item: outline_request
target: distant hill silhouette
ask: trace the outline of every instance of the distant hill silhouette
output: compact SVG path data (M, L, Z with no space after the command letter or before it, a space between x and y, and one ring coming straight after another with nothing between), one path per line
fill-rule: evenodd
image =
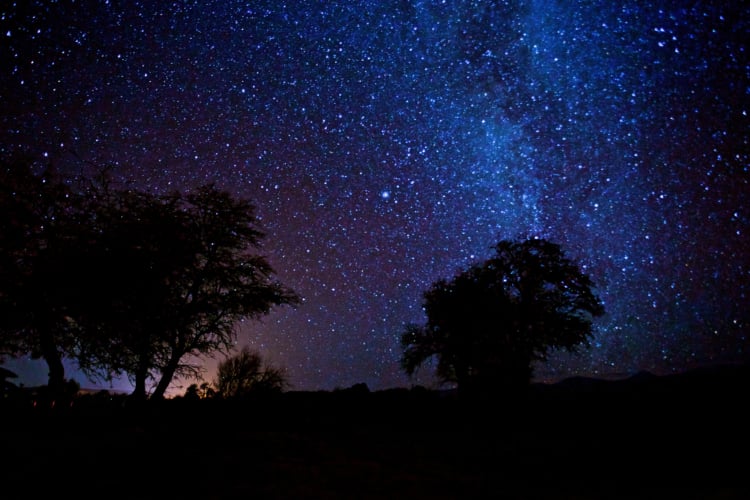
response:
M641 371L631 376L620 379L611 379L577 376L567 378L553 384L532 384L536 388L546 388L558 391L585 393L596 392L617 392L615 393L650 391L683 393L695 391L714 390L727 391L746 387L750 381L750 363L742 364L720 364L695 368L674 374L662 375L657 375L647 371Z

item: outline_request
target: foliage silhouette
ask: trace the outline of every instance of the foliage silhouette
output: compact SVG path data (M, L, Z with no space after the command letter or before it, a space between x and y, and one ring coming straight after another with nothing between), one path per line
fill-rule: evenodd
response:
M14 383L6 379L19 377L16 373L1 366L0 367L0 405L1 405L14 398L19 389L19 387Z
M449 281L442 279L435 282L423 295L427 321L423 326L408 324L401 336L403 351L401 366L410 376L430 358L437 357L437 375L443 383L455 383L462 394L487 394L502 388L507 392L526 388L533 377L533 363L546 360L550 349L560 348L575 351L579 345L587 345L592 333L592 319L604 313L603 305L593 291L593 283L563 252L559 245L542 239L530 239L525 241L502 240L494 247L495 255L481 264L475 264Z
M162 398L174 377L189 377L198 375L200 367L185 360L217 352L229 352L235 343L237 321L248 319L257 319L278 305L297 305L299 298L295 292L273 279L274 271L264 256L254 253L264 235L258 228L253 205L246 200L238 199L210 184L187 194L176 193L159 197L143 193L107 190L101 197L107 203L98 203L89 213L96 213L98 239L90 246L87 260L100 268L86 274L91 280L86 289L98 291L99 300L92 296L88 302L92 306L79 315L88 335L87 341L82 343L89 351L79 353L85 368L127 373L134 382L134 398L146 399L146 382L149 377L156 380L152 398Z
M199 385L196 383L190 384L187 388L183 396L185 400L194 401L204 399L210 399L216 396L216 392L214 388L208 382L204 382Z
M220 397L233 399L240 398L253 394L281 392L289 385L283 370L265 365L262 357L259 353L251 351L246 345L241 351L219 363L215 383L216 391Z
M69 308L71 299L72 269L66 266L66 256L71 245L79 234L79 228L73 221L80 199L50 167L36 174L30 163L16 158L4 159L0 172L0 210L3 214L0 224L0 314L0 357L28 354L35 359L43 359L48 367L48 392L53 402L56 395L64 395L66 387L63 359L72 353L75 343L75 329L70 321Z
M153 398L162 398L173 378L195 376L201 370L195 359L215 353L232 351L238 321L258 319L274 306L298 304L299 296L274 278L275 272L265 256L256 253L265 234L259 229L253 204L208 184L191 192L156 195L126 188L114 189L106 175L89 183L67 184L47 170L37 175L28 163L5 159L0 172L0 208L5 214L0 225L0 359L27 354L44 359L49 368L48 394L65 395L64 358L74 359L89 378L110 378L125 373L134 383L134 398L147 399L147 380L154 380Z

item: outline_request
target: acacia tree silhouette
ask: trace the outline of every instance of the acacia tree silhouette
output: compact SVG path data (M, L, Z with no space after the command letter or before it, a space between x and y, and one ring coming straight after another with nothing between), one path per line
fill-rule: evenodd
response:
M437 357L437 375L442 383L455 382L460 393L470 395L487 394L502 388L507 392L526 388L533 377L533 362L546 360L550 349L562 348L575 352L580 345L589 345L593 318L604 314L604 307L594 291L591 279L572 261L565 256L560 246L544 239L529 239L524 241L503 240L494 246L495 255L481 264L473 265L450 280L439 279L425 292L423 306L428 319L424 325L407 324L401 336L402 353L401 366L410 376L430 358Z
M85 287L101 297L89 297L88 307L77 316L83 323L88 337L81 344L89 349L81 359L86 361L85 367L112 372L126 372L134 381L134 398L140 400L146 399L146 380L153 377L156 382L151 398L160 399L175 376L195 376L199 368L185 361L197 356L230 351L234 345L236 324L239 320L260 318L276 305L295 305L300 301L297 294L274 278L274 270L263 255L256 253L264 234L258 227L253 205L209 184L188 193L157 197L145 193L115 192L113 201L98 206L97 222L100 226L97 239L92 243L88 260L99 264L100 271L86 273L91 282Z

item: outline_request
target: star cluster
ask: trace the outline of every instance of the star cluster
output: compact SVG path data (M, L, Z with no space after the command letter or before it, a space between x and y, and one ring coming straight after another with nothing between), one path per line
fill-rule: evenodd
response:
M65 2L20 1L0 7L0 147L3 152L22 151L72 177L109 165L118 176L144 189L161 192L213 182L255 202L266 236L263 247L281 280L305 298L300 307L276 310L261 321L241 324L239 340L259 350L272 363L286 368L295 389L331 389L365 382L372 390L432 382L428 373L409 381L399 367L399 335L405 322L424 322L420 295L430 284L490 255L490 247L500 239L537 236L560 243L594 280L608 313L597 322L593 346L576 355L559 353L535 371L541 381L573 375L617 376L644 370L667 373L706 363L748 360L750 124L749 14L742 2L591 1L291 1ZM207 360L208 378L216 360Z

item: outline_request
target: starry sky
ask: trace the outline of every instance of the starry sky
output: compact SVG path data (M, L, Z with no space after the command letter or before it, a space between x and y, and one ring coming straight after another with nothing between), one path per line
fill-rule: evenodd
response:
M490 247L502 239L543 237L558 243L593 278L608 314L596 321L592 346L577 355L557 353L536 369L537 380L550 381L574 375L617 377L647 370L664 375L700 365L749 360L750 226L750 80L748 8L744 1L416 1L65 1L3 2L0 11L0 152L24 152L74 178L108 164L118 178L155 193L212 182L254 202L266 236L262 248L282 281L305 298L301 306L278 308L259 322L241 324L238 340L258 350L270 364L286 368L293 390L330 390L364 382L372 390L432 383L429 366L412 380L399 368L399 336L406 322L423 323L422 294L433 283L492 255ZM46 368L23 359L11 363L29 384L46 383ZM206 378L211 379L216 360L208 360ZM172 383L181 394L190 381Z

